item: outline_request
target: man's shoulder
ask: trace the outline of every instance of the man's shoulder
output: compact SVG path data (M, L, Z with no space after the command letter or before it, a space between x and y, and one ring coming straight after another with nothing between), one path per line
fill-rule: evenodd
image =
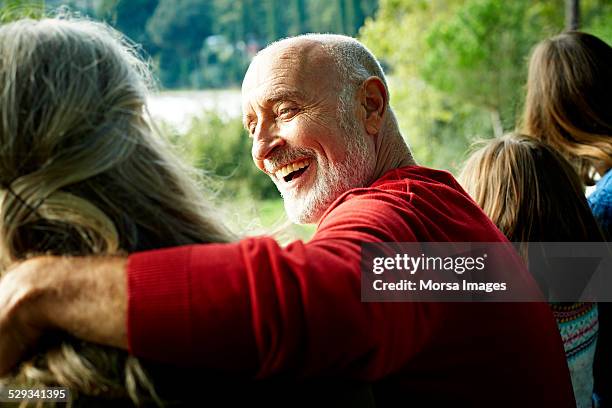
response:
M368 187L349 190L339 198L335 204L336 206L348 200L361 200L368 201L367 205L373 205L372 200L377 201L394 203L398 200L405 206L410 207L419 205L423 201L430 203L438 201L443 201L449 204L455 203L461 206L472 205L471 200L450 172L413 165L391 170L375 181Z
M417 165L411 165L390 170L372 183L373 187L381 186L398 182L435 183L447 184L455 186L458 186L458 184L450 172L444 170L434 169Z
M357 225L369 223L368 227L388 229L392 225L394 230L399 232L397 239L431 241L498 241L502 239L499 232L485 215L469 197L450 173L418 166L409 166L389 171L368 187L349 190L336 200L321 219L320 227L339 223ZM408 238L402 236L408 233Z

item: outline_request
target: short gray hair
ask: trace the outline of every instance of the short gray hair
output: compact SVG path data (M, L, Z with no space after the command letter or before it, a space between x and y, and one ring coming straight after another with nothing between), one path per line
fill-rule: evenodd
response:
M342 35L332 34L305 34L299 38L312 40L320 43L334 61L339 77L341 89L339 91L339 114L341 118L345 120L349 117L350 109L353 105L353 99L358 88L366 79L372 76L378 77L383 81L388 99L389 93L387 82L382 67L370 50L354 38Z
M374 76L379 77L387 87L386 79L382 67L370 50L357 40L348 36L333 34L305 34L295 38L302 38L320 43L334 61L339 75L344 83L355 83L359 84L369 77Z

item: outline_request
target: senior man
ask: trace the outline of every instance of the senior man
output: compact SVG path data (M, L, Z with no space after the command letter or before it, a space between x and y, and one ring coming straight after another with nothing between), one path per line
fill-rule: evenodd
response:
M503 237L448 173L416 166L389 106L388 85L378 62L365 47L351 38L332 35L310 35L282 40L260 52L248 69L242 90L245 125L253 141L252 155L257 166L270 176L282 194L289 218L299 223L319 223L313 239L307 243L296 241L283 249L270 237L248 238L236 243L191 246L133 254L129 258L73 259L40 258L23 263L0 286L1 323L0 353L1 369L5 372L47 327L58 328L88 340L129 349L135 355L178 364L195 365L258 378L270 377L351 379L371 382L378 406L394 406L399 399L405 403L449 404L463 406L544 406L569 407L574 405L564 354L552 315L545 304L363 303L360 299L360 246L363 242L442 241L504 241Z

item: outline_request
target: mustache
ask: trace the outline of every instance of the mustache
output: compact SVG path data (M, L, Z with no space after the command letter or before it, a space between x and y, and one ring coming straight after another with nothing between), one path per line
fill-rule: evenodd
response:
M288 163L304 157L311 158L315 156L314 151L304 148L289 148L279 149L277 148L273 153L273 154L264 160L264 164L266 171L271 172L279 167L284 165Z

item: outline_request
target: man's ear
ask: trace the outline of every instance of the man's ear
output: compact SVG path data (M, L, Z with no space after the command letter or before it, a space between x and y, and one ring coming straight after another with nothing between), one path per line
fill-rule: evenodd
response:
M360 87L359 100L363 120L365 128L368 134L373 135L378 134L383 123L383 119L387 109L388 97L386 88L382 80L378 77L372 76L365 80Z

